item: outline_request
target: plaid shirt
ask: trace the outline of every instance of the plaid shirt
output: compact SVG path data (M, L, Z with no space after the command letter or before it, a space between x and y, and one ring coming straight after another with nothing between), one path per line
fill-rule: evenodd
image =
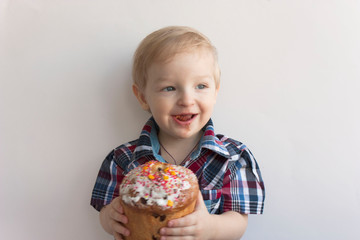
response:
M203 129L204 133L199 145L186 162L182 163L182 165L192 170L197 176L204 201L209 213L219 214L228 211L234 211L245 214L259 214L263 213L265 195L265 191L259 167L255 159L249 149L243 144L237 141L222 135L215 135L211 118ZM105 159L102 164L92 193L91 204L94 208L100 211L103 206L109 204L113 199L119 195L119 186L124 176L132 169L150 160L166 161L159 154L160 147L157 136L158 127L153 118L150 118L144 127L139 138L139 139L124 144L111 151Z

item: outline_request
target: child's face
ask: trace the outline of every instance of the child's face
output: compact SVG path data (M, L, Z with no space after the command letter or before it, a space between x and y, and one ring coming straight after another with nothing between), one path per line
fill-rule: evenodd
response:
M148 70L146 87L143 93L138 92L137 96L143 108L150 111L160 128L159 138L162 142L175 139L194 138L198 137L203 126L207 123L211 116L218 92L218 88L215 82L214 75L214 60L212 55L209 51L203 50L187 52L177 54L170 62L163 63L153 63Z

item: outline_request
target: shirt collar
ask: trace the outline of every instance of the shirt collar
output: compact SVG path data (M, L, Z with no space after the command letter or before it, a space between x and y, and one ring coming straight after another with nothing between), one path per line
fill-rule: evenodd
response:
M231 158L230 154L226 147L223 143L215 134L213 123L211 118L206 125L203 128L204 133L200 142L201 148L206 148L222 156L227 158Z
M154 156L158 161L165 162L165 160L158 154L159 152L160 146L157 135L159 127L152 116L144 126L142 130L135 149L133 154L131 162L133 163L143 157L150 155ZM230 158L231 157L229 152L220 139L215 135L213 123L211 118L206 125L202 129L204 133L200 141L198 148L191 154L190 158L194 159L200 156L201 149L208 149L226 158Z

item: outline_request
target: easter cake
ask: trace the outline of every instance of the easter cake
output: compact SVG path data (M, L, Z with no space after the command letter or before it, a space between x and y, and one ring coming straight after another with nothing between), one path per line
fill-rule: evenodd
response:
M155 161L150 161L133 169L125 176L120 186L120 197L124 212L128 219L128 223L124 226L130 230L130 236L124 238L128 240L151 240L160 239L159 232L161 228L166 226L169 220L179 218L193 212L199 192L198 182L196 177L192 171L184 167Z

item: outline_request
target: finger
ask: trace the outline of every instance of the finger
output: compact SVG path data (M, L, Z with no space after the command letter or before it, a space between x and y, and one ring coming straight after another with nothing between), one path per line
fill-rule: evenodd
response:
M177 219L172 220L168 222L168 227L184 227L192 225L195 225L197 222L198 217L201 211L206 211L207 214L207 209L202 196L201 191L199 191L197 200L195 208L193 212L184 217Z
M163 236L159 239L164 240L192 240L197 239L193 236L180 236L182 237L178 236L167 236L165 237Z
M121 204L120 198L118 197L116 198L112 201L112 206L117 212L118 210L118 212L123 214L124 212L123 208Z
M114 232L114 234L113 235L115 240L123 240L122 236L118 233Z
M112 208L109 210L109 214L110 218L118 222L120 222L126 224L128 222L128 218L123 214L117 211L116 209Z
M186 227L191 226L196 224L197 214L197 212L194 212L184 217L176 219L170 220L168 223L168 227Z
M198 197L196 202L195 211L201 208L206 208L205 201L204 203L203 197L201 193L201 191L199 191Z
M112 228L114 232L114 237L115 235L115 233L122 234L120 235L128 236L130 235L130 231L121 224L117 222L113 222L112 227Z
M160 230L160 234L163 236L195 236L196 234L196 228L193 224L192 226L176 228L163 228ZM166 239L168 239L167 237Z
M128 223L128 218L126 216L119 213L115 211L113 211L110 213L110 217L114 220L121 223L126 224Z

